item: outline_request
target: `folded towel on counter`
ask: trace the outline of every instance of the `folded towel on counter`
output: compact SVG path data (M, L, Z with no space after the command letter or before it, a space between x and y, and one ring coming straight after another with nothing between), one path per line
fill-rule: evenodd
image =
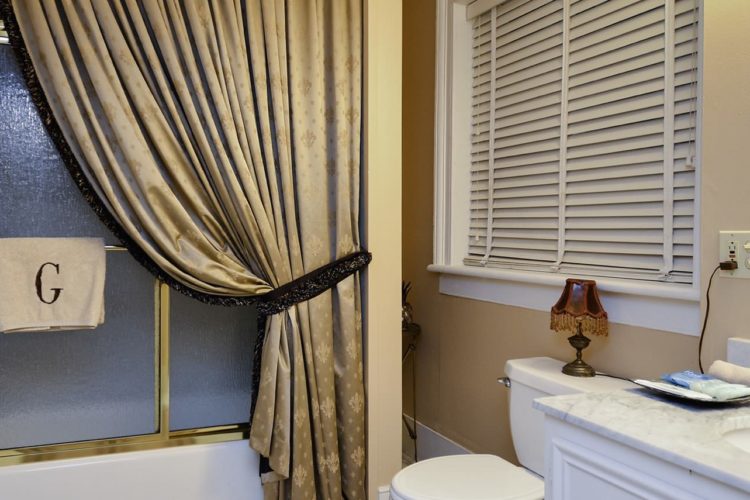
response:
M717 379L693 382L689 385L690 390L710 395L718 401L725 401L750 396L750 387L742 384L733 384L717 378Z
M106 268L104 242L99 238L0 238L0 332L50 331L94 328L104 322L104 285Z
M684 387L689 388L692 383L699 381L703 381L712 380L716 378L710 375L695 372L691 370L685 370L680 372L668 373L661 376L662 380Z
M685 370L685 371L670 373L662 375L662 379L681 388L686 388L693 392L700 393L710 396L713 400L720 401L727 401L750 396L750 386L743 384L733 383L733 381L718 377L716 374L707 374L697 373L691 370Z
M732 383L750 386L750 368L747 368L720 360L715 360L709 368L708 373L722 380Z

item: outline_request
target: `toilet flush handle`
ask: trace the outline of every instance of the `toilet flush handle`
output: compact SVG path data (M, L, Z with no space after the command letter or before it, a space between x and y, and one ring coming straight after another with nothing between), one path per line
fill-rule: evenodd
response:
M511 382L509 378L507 377L497 378L497 382L504 385L505 387L510 388L511 386Z

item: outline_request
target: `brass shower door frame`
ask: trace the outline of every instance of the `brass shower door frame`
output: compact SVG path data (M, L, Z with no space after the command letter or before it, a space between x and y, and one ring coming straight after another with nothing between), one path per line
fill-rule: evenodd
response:
M154 283L154 317L155 321L154 342L154 358L155 432L147 434L16 448L0 449L0 466L13 465L70 458L78 458L132 451L140 451L196 444L215 443L247 439L249 435L249 424L245 423L171 431L169 427L170 411L170 358L169 353L170 331L170 287L155 278ZM106 250L114 252L127 251L124 247L107 245Z

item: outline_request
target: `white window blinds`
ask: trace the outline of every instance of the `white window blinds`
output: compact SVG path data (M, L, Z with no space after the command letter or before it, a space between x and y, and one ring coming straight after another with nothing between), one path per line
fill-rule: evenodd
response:
M470 228L467 264L567 273L692 283L698 43L698 0L509 0L473 19L473 91Z

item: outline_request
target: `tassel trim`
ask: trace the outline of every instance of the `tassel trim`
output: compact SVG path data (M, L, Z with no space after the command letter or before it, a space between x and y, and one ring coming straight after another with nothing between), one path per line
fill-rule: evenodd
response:
M566 313L556 313L552 312L550 327L554 332L562 332L574 334L577 333L578 325L581 324L581 332L584 334L599 336L608 336L608 320L606 316L598 318L587 316L580 316L576 317Z

